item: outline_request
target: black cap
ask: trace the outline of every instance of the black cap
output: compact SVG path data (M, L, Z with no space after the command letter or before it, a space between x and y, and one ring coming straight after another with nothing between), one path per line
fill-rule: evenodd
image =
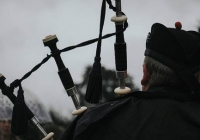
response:
M186 84L189 85L192 90L192 91L200 89L200 86L197 80L195 79L194 74L200 70L200 35L198 32L194 31L186 31L181 29L182 26L180 23L181 26L176 26L176 28L168 28L163 25L159 23L156 23L152 25L151 30L147 38L146 45L145 56L148 56L156 60L169 67L179 74L179 75Z

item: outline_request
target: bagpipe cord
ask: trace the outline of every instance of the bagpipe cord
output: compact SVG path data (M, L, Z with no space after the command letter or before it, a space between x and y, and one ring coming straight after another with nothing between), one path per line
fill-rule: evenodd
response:
M105 39L113 36L119 33L123 32L127 29L128 25L128 24L127 20L124 24L124 28L120 31L115 32L106 34L107 35L104 35L100 38L96 38L89 40L83 42L76 45L69 46L64 48L60 50L58 50L60 53L65 52L72 50L76 48L82 47L92 44L96 42L100 39ZM13 92L15 88L19 87L19 86L22 82L24 80L28 78L31 74L37 70L53 56L53 54L48 55L47 53L47 56L39 63L35 66L20 79L17 79L13 81L10 85L10 90ZM112 4L111 0L107 0L105 1L109 4L109 8L113 10L115 13L116 9ZM126 15L123 12L121 13L124 15Z

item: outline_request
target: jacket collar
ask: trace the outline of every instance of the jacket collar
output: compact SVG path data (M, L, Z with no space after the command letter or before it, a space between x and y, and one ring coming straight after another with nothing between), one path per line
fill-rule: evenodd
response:
M189 90L181 88L169 87L163 87L165 86L160 87L152 86L154 87L150 87L147 91L139 91L133 92L129 95L126 96L131 96L139 98L160 98L176 100L181 101L195 101L200 102L200 97L191 93Z

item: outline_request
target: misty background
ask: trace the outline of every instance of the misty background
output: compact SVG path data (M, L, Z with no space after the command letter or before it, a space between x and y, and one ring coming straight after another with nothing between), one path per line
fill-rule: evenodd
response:
M28 0L19 0L15 1L11 0L0 0L0 71L6 78L6 84L8 85L16 79L20 79L23 75L29 71L45 57L50 53L49 47L44 47L42 39L51 34L51 35L56 34L59 40L57 44L58 48L62 49L68 46L75 45L87 40L98 37L101 5L102 0L43 0L38 1ZM133 83L141 89L140 82L142 75L142 66L144 55L146 37L153 23L158 22L163 24L168 27L174 27L174 23L178 21L182 22L182 29L187 30L197 30L200 23L200 0L154 0L150 1L144 0L122 0L122 11L127 15L129 26L125 32L125 39L127 46L128 74L133 77ZM58 70L55 62L52 57L48 62L43 65L27 79L22 82L22 85L24 89L29 91L37 96L47 109L53 109L60 113L65 117L71 117L71 113L75 108L71 100L65 91L57 73ZM80 83L82 80L84 72L86 66L93 65L96 48L96 43L61 54L61 55L66 67L68 67L75 83ZM114 48L115 36L102 41L101 64L106 68L115 70L114 55ZM115 32L115 28L114 23L110 21L110 18L116 14L113 11L109 9L107 4L107 9L103 33L104 34ZM112 1L114 5L114 0Z

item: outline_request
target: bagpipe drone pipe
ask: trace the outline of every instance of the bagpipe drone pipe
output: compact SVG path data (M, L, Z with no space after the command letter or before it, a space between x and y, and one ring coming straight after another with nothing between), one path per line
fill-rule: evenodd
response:
M116 41L114 45L115 51L115 56L116 72L116 76L119 80L119 87L115 89L115 93L119 95L124 95L130 93L130 88L126 87L125 84L125 79L127 76L127 59L126 48L126 44L124 40L124 35L123 33L126 29L128 27L127 18L123 12L121 10L121 0L116 0L116 7L112 6L111 0L103 0L102 5L100 23L100 28L99 39L97 44L96 55L94 59L95 61L92 69L90 72L87 89L86 91L85 100L90 103L98 103L102 96L102 85L101 66L101 62L100 64L101 59L100 55L101 51L101 39L105 16L106 11L106 1L109 5L109 8L116 12L116 16L114 16L110 19L115 22L116 32Z
M41 126L38 119L37 118L33 113L27 106L25 103L24 98L24 92L22 88L21 84L18 79L12 83L10 87L5 84L5 79L6 79L1 73L0 75L0 87L4 95L7 96L14 105L13 111L12 120L11 130L14 135L22 136L27 134L28 132L28 123L29 123L36 127L39 131L44 137L44 140L53 140L52 136L53 138L54 133L52 132L48 134L45 131ZM17 98L13 93L14 87L14 84L19 87Z
M115 51L116 76L119 80L119 87L115 89L114 93L121 95L127 94L132 90L125 86L125 79L127 76L127 65L126 44L124 38L124 32L128 26L127 19L125 15L121 10L121 0L116 0L115 7L112 4L111 0L103 0L102 3L100 21L99 37L94 39L89 40L76 45L67 47L61 50L58 49L56 44L58 41L57 35L50 35L44 38L43 41L44 46L48 46L51 51L51 54L46 56L45 58L30 71L24 75L21 79L17 79L8 86L5 83L5 78L1 73L0 78L0 86L2 93L8 97L12 102L14 104L12 120L12 133L16 135L24 135L27 133L28 123L33 124L44 137L43 140L47 140L52 139L54 134L52 133L47 134L43 128L40 125L38 120L31 111L26 105L24 99L24 92L22 86L22 81L29 77L31 74L37 70L52 57L53 57L57 65L58 69L58 74L63 85L67 93L72 99L76 109L72 113L72 115L78 115L83 113L88 108L84 106L82 108L76 96L78 93L75 86L69 70L70 69L66 68L60 55L62 52L66 52L74 49L80 47L86 46L93 43L97 42L96 57L95 55L93 67L90 72L87 89L85 95L85 99L87 102L97 104L101 99L102 95L102 86L101 63L101 56L100 58L101 50L101 45L102 39L104 39L112 36L116 36L116 41L114 45ZM116 16L113 16L111 19L115 24L116 31L113 33L107 34L103 36L102 34L104 23L106 11L106 1L108 5L109 3L109 8L116 12ZM15 88L19 87L17 98L13 93Z

